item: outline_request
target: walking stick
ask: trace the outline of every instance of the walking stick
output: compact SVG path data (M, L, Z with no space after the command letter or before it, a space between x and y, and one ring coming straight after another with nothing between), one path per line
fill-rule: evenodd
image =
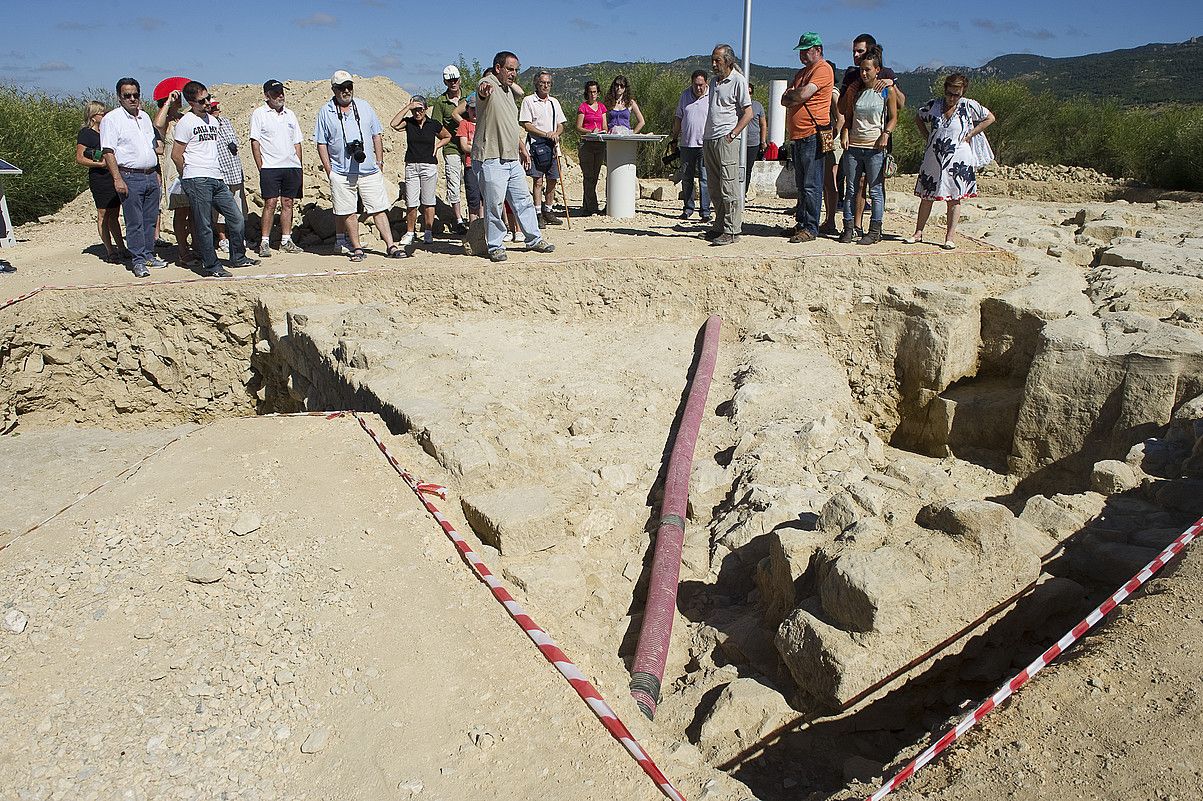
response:
M557 163L561 177L559 182L564 203L564 207L565 211L564 215L568 230L571 230L571 222L568 198L566 192L565 168L559 144L557 141L556 154Z

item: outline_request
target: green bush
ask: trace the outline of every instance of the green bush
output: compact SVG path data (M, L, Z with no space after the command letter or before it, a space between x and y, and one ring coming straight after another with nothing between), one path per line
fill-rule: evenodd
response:
M5 190L14 224L20 224L54 212L73 199L87 187L87 170L75 162L76 139L83 120L82 116L87 97L57 97L0 84L0 157L23 170L23 175L5 178ZM109 103L112 97L97 96Z

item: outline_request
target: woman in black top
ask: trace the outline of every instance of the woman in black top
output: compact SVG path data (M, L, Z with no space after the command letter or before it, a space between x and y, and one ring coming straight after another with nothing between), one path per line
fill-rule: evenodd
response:
M76 163L89 168L89 186L96 205L98 233L106 251L105 261L118 264L122 259L132 256L125 246L122 234L119 215L120 199L115 189L113 179L101 156L100 123L108 109L101 102L91 101L85 105L84 125L77 136Z
M440 123L428 117L426 101L422 96L414 96L409 105L396 114L390 124L394 130L405 131L407 140L405 179L405 192L408 211L407 231L397 243L403 248L411 245L414 239L418 207L422 206L424 222L424 244L432 243L435 213L437 170L436 151L440 151L451 139L451 133Z

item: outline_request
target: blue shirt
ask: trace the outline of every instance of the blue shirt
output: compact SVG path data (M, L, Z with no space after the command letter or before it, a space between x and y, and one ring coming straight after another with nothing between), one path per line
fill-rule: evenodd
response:
M372 137L382 134L382 125L375 111L366 101L355 99L352 107L348 107L345 114L340 115L338 108L332 98L318 113L315 124L314 141L319 144L325 144L328 149L332 171L344 176L373 174L379 171ZM346 143L358 139L362 141L366 159L361 163L355 162L346 151ZM359 117L358 122L354 113L357 109Z

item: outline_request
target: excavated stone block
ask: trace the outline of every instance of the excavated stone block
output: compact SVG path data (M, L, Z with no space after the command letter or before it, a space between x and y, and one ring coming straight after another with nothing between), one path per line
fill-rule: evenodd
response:
M908 550L884 546L868 552L854 550L841 553L825 571L818 590L826 618L848 631L896 631L912 621L913 610L929 595L931 582L926 575L923 564Z
M1141 478L1131 466L1123 461L1115 460L1104 460L1095 464L1091 473L1091 486L1095 491L1105 495L1111 495L1125 492L1139 486L1141 482Z
M481 540L497 549L505 556L526 554L552 547L563 541L564 532L553 524L557 501L546 488L539 486L520 486L467 495L461 499L461 507L470 526Z
M702 723L699 744L705 756L713 763L729 759L799 717L777 690L751 678L737 678L725 687Z

